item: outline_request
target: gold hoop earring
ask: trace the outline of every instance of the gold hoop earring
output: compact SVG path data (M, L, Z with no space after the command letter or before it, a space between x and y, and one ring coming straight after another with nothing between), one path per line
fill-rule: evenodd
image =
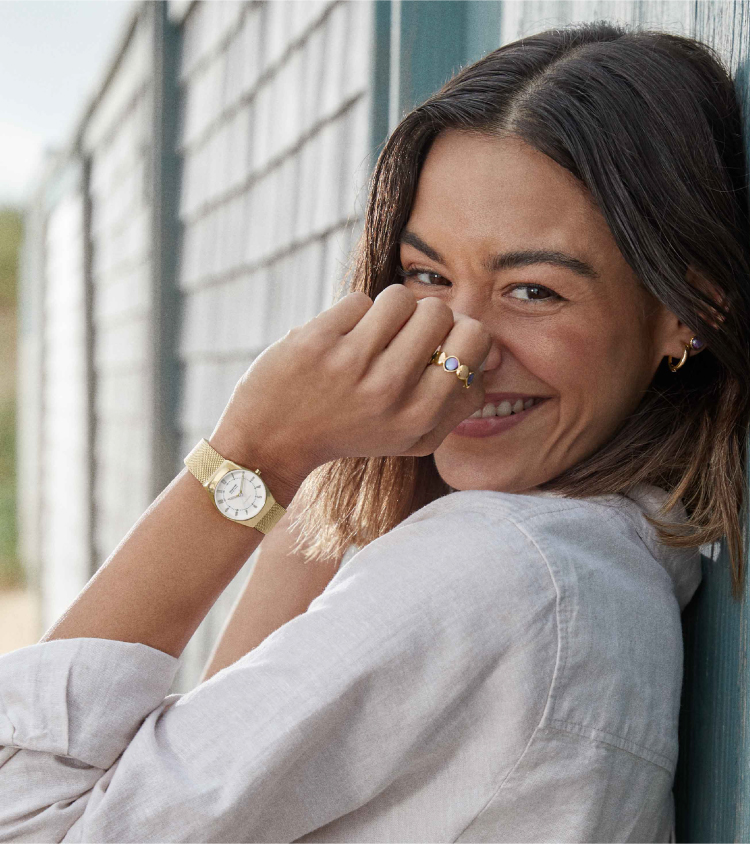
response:
M688 344L685 345L685 349L679 362L675 366L672 362L673 356L669 355L667 357L668 366L672 372L675 372L681 368L687 360L689 352L692 349L698 350L703 347L704 343L697 336L693 336Z

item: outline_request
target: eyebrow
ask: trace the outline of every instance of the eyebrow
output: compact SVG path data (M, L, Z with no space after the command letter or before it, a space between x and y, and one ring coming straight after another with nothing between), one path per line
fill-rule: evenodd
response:
M488 272L494 272L537 264L548 264L567 269L579 275L594 280L600 280L600 275L591 264L567 254L556 250L536 249L532 250L518 250L496 254L483 263ZM437 263L445 264L441 255L413 232L404 229L400 237L400 243L412 246Z

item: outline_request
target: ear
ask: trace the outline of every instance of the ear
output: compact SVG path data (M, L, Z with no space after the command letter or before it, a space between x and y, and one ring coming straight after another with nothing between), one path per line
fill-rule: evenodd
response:
M687 268L686 281L716 303L716 307L709 306L708 310L699 311L701 318L717 330L725 320L728 309L728 301L726 296L716 284L701 274L691 265Z
M728 302L727 298L717 285L698 272L694 267L689 266L686 273L686 281L715 302L717 306L710 305L699 311L700 316L713 327L718 329L725 320L728 307ZM698 334L697 330L679 320L672 312L668 311L663 336L663 354L677 358L681 357L686 346L689 346L692 337L696 336L705 343L705 339ZM690 356L697 354L706 349L705 344L701 349L695 350L691 348L689 352Z

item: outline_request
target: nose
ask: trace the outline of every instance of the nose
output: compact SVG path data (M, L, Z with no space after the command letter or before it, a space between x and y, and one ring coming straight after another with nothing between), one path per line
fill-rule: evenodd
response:
M482 367L482 371L487 372L496 368L500 365L502 357L499 346L493 337L492 345L488 356Z
M489 331L492 337L492 344L486 360L482 369L486 372L496 368L501 364L502 356L498 339L490 329L483 317L487 313L488 303L479 301L478 297L464 296L461 301L455 300L452 306L453 314L461 314L472 318L482 323L486 330Z

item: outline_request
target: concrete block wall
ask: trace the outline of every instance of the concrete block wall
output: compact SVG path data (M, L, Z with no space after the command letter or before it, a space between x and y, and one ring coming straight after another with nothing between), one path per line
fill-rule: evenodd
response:
M695 12L698 5L690 0L558 0L505 0L501 5L501 45L514 41L521 37L554 27L571 23L603 19L628 24L636 24L687 35L694 34ZM712 3L707 5L724 7L723 3Z
M42 576L41 555L42 540L40 487L42 406L44 324L43 319L44 269L46 214L43 187L31 199L24 213L24 231L19 270L18 327L16 394L16 465L17 477L16 514L18 530L18 553L30 588L39 596Z
M40 534L43 577L40 586L42 626L47 630L79 594L91 575L89 458L90 434L88 407L87 349L88 341L85 276L85 215L81 163L76 162L65 168L71 177L65 191L49 212L46 224L43 314L44 333L43 354L43 408L40 452L42 460L39 476L39 507L43 517Z
M163 481L165 433L176 430L174 477L182 468L182 458L201 436L209 436L238 379L260 352L289 329L331 305L352 246L361 231L365 191L371 165L371 64L374 11L373 0L289 0L285 2L174 2L138 4L96 94L86 108L69 149L52 161L28 210L19 341L19 471L29 482L19 486L22 555L42 605L44 630L58 618L149 506ZM217 602L185 650L174 691L194 687L228 613L253 564L251 559ZM178 399L163 394L177 383L164 380L164 303L175 304L176 343L172 351L180 370ZM172 214L179 234L178 273L168 268L158 230L165 213ZM179 183L172 206L164 194L167 172L157 166L165 154L178 154ZM179 45L180 63L175 75L164 57L167 41ZM165 130L170 110L180 117L177 141ZM177 293L164 299L163 284Z
M152 314L151 213L153 186L150 181L152 146L153 17L147 3L139 9L132 31L108 81L83 126L82 146L91 163L90 181L93 308L93 363L95 384L94 554L97 565L103 563L151 502L152 356L151 346Z
M48 161L46 173L26 210L21 267L17 393L18 398L17 443L19 553L26 572L29 586L38 597L39 637L61 615L85 585L91 575L90 440L88 350L90 340L85 275L85 166L74 150Z
M364 194L370 166L370 74L373 3L291 0L263 3L201 3L193 5L181 22L183 51L180 75L183 109L180 143L183 171L180 215L183 243L179 283L184 305L179 349L184 381L178 421L183 455L203 436L209 436L241 375L261 351L292 328L330 306L352 244L361 230ZM173 691L182 691L195 684L231 608L255 561L252 556L211 610L185 650Z

